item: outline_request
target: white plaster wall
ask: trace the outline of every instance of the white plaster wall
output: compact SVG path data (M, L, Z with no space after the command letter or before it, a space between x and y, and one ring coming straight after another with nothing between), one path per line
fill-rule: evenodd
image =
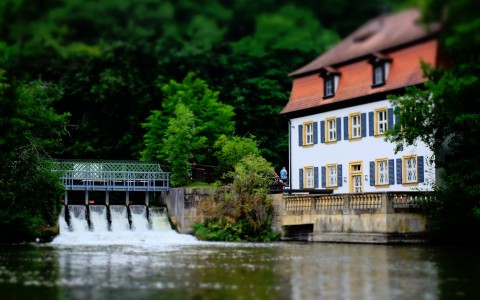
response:
M343 117L355 112L367 113L376 109L384 107L391 107L389 100L385 100L331 111L303 117L291 119L290 135L291 139L291 164L289 173L291 178L291 188L295 189L299 189L299 169L308 166L319 167L319 188L322 188L321 167L327 164L342 164L342 181L345 177L347 181L342 182L342 187L337 188L333 193L348 193L350 184L349 179L349 163L353 161L363 161L363 192L400 191L427 190L431 190L431 184L434 180L435 176L433 167L429 162L429 158L432 157L432 153L424 144L420 142L415 146L411 146L396 154L394 152L394 144L384 141L384 137L379 137L369 136L368 131L369 124L368 119L366 123L367 129L367 136L359 140L352 141L343 139L344 123ZM369 162L381 158L395 159L400 158L405 155L411 155L424 156L425 181L414 186L410 185L397 184L396 173L396 165L394 170L395 180L394 184L387 187L380 187L370 186L369 178L365 182L365 176L370 174ZM342 124L341 140L331 144L321 143L320 133L321 135L320 123L321 121L333 116L341 118ZM299 146L298 126L310 121L318 122L318 143L310 147L303 147Z

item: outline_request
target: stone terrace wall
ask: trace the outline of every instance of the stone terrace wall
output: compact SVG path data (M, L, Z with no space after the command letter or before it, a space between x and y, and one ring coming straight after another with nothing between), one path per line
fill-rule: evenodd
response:
M225 192L225 189L195 188L171 188L165 200L171 222L176 228L179 233L192 233L193 229L192 227L194 223L205 221L208 216L205 213L212 210L216 202L222 199Z

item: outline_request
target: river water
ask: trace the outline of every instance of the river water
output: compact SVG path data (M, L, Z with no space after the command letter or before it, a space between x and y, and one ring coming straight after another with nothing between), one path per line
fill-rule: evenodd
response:
M136 230L90 230L71 231L64 227L60 234L52 243L0 246L0 299L221 299L459 299L480 299L480 256L477 248L420 246L402 246L284 242L268 243L224 243L202 242L189 235L181 235L170 229L165 217L159 217L153 227Z

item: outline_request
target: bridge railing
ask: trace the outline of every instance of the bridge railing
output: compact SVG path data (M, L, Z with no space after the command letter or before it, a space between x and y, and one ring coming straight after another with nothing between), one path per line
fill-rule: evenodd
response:
M53 172L61 172L62 176L62 182L65 186L65 190L82 190L87 191L91 190L118 191L165 191L169 189L169 172L163 172L159 164L154 162L138 161L122 161L100 160L55 160Z
M63 159L60 160L54 160L55 170L60 171L60 170L65 171L73 170L80 171L113 171L111 172L120 171L145 172L163 172L159 164L154 162L146 161L138 161L106 160L85 160Z
M168 190L169 186L169 173L165 172L143 172L121 171L90 171L68 170L66 171L62 171L62 182L65 186L66 190L99 190L122 191L161 191Z
M395 213L396 211L417 210L419 201L428 201L432 200L433 195L428 193L420 192L384 192L380 193L343 194L314 194L284 195L284 210L286 214L302 214L306 213L311 214L322 214L326 213L331 214L341 214L350 212L353 210L358 212L381 213Z

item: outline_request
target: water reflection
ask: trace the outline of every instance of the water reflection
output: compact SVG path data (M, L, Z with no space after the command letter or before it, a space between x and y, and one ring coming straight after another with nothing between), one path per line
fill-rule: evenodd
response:
M278 269L286 275L283 275L290 278L292 298L297 299L436 299L438 294L437 281L437 274L433 264L422 256L423 248L407 247L395 247L371 245L323 244L311 244L296 248L294 253L282 251L283 260L289 263Z
M146 244L124 245L42 245L4 246L0 248L0 289L2 299L212 299L438 299L477 298L480 294L480 277L477 273L480 268L480 259L476 254L476 249L464 248L440 248L430 247L332 244L304 244L290 243L256 244L193 243L186 245L174 245L167 247Z

